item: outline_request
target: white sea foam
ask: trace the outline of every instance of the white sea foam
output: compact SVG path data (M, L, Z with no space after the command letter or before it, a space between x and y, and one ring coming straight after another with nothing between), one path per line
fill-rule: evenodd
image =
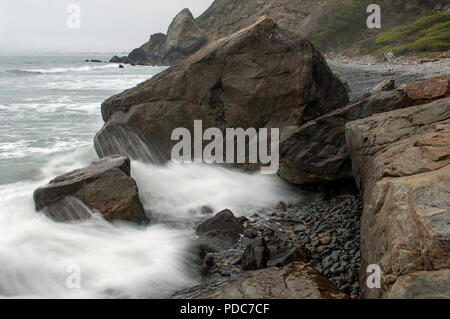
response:
M132 173L140 188L140 192L146 208L158 214L167 215L182 219L191 218L192 212L206 205L217 212L226 208L231 209L237 216L248 216L256 209L264 207L273 207L281 200L288 202L298 198L298 193L288 185L284 183L276 176L261 175L259 172L247 173L235 169L203 164L176 164L171 162L163 166L144 164L140 162L134 162Z
M44 145L40 147L33 145L35 141L33 140L22 140L14 142L8 142L0 143L0 159L22 158L27 156L36 155L46 155L56 153L61 153L63 152L81 148L92 145L89 141L76 139L74 138L70 138L67 140L57 140L51 145Z
M93 159L92 153L85 149L54 158L41 171L41 180L34 182L22 182L0 186L0 262L0 297L50 297L65 298L166 297L177 290L196 283L188 267L190 240L193 236L192 231L171 228L158 224L146 228L126 223L108 223L100 216L96 215L88 221L75 223L57 223L34 211L32 191L56 175L83 166ZM281 199L290 200L296 195L275 177L250 174L215 166L171 164L160 166L132 162L132 171L140 190L140 195L146 207L182 220L187 219L189 209L206 204L216 210L230 208L238 215L246 215L254 208L272 204ZM81 271L81 289L69 289L65 283L71 274L67 272L67 266L76 265Z
M53 170L43 171L43 179L37 182L22 182L0 186L0 263L0 297L54 297L59 298L140 297L163 297L194 282L186 267L190 234L182 230L175 230L159 225L142 228L128 223L109 223L99 216L95 216L87 221L79 223L57 223L34 211L32 196L34 189L48 181L57 171ZM52 164L57 166L58 173L84 165L83 154L74 154L53 160ZM69 274L66 268L71 265L78 265L81 271L81 289L69 289L66 284Z
M63 67L44 69L34 69L18 70L21 71L26 72L34 74L48 74L55 73L76 72L83 72L95 70L99 70L111 68L117 68L117 64L104 64L106 65L94 66L69 67L63 68Z

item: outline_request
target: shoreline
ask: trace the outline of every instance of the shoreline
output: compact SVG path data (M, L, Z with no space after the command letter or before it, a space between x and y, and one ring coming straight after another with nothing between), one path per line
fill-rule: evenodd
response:
M359 195L352 191L345 191L328 198L327 194L318 192L307 192L299 190L305 199L289 204L281 202L273 209L262 209L248 218L244 224L245 228L243 234L237 243L228 249L206 253L197 267L198 273L203 275L200 284L187 288L175 293L171 298L190 298L199 299L206 298L218 288L237 281L244 276L254 273L259 269L245 270L242 261L246 253L246 248L262 238L273 252L281 252L281 260L285 256L292 259L286 251L293 249L307 249L310 256L305 262L306 266L312 267L329 280L337 287L353 299L361 298L359 286L360 256L359 242L360 238L359 229L362 210L362 201Z
M333 71L338 72L343 79L347 82L351 90L349 94L351 100L355 100L368 92L382 81L392 78L395 82L396 87L413 82L422 81L433 77L450 73L450 53L442 53L440 54L419 56L421 55L409 56L401 56L397 58L395 63L391 64L386 61L380 61L380 59L372 56L350 57L339 55L325 55L328 64Z

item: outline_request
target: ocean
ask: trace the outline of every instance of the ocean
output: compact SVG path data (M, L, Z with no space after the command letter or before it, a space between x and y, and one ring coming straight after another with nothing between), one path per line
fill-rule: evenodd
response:
M86 63L84 59L98 59L107 61L112 54L38 54L32 55L0 55L0 298L164 298L183 288L194 285L198 280L190 265L195 227L202 218L200 208L206 204L216 212L229 207L237 215L249 215L262 208L272 207L280 200L290 201L297 195L275 176L245 173L234 169L204 165L182 165L171 163L159 166L132 161L132 175L137 181L141 199L147 212L152 213L152 224L146 227L120 222L110 223L96 215L87 221L74 223L57 223L35 211L32 195L34 190L58 175L87 165L98 158L93 147L93 137L103 124L99 108L103 100L148 79L165 69L165 67L127 66L123 70L113 63ZM75 288L68 284L74 268L80 270L80 286Z

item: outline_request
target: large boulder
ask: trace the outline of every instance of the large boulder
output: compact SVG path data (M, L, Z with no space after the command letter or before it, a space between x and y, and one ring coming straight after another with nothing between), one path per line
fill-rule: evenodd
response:
M314 269L301 262L294 262L283 268L274 267L252 272L245 272L237 278L230 279L223 282L215 283L208 282L202 285L188 289L179 293L174 296L175 298L192 299L294 299L344 299L349 297L333 285L328 279L324 277Z
M38 189L34 193L34 199L37 212L41 211L51 218L57 221L64 221L81 220L89 218L93 212L100 212L104 218L110 221L115 220L125 220L142 224L148 222L144 209L139 198L137 185L130 175L130 162L128 158L120 156L111 156L92 163L90 166L70 172L55 178L49 184Z
M174 18L168 29L167 38L164 55L166 60L168 61L170 65L177 63L186 57L189 56L201 48L207 41L206 35L199 27L195 21L193 16L189 9L184 9Z
M347 144L353 161L353 171L357 184L363 192L364 200L364 210L361 223L361 285L363 298L450 298L450 278L448 274L450 264L450 96L422 105L375 115L371 117L348 123L346 127ZM372 264L379 265L382 271L382 287L370 289L366 284L368 276L367 267Z
M291 135L294 128L343 106L348 102L348 94L346 86L332 73L323 57L308 40L282 29L270 19L263 19L254 25L205 46L195 54L134 88L112 97L102 104L102 116L106 123L100 132L95 136L95 145L97 152L101 157L113 154L121 154L145 160L169 161L172 147L175 143L171 139L172 130L183 127L193 132L194 120L203 120L203 128L216 127L225 132L225 128L280 128L280 135L286 140Z

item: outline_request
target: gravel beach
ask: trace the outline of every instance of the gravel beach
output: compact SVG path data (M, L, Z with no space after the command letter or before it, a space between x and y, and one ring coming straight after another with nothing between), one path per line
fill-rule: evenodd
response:
M446 54L436 56L400 57L394 63L382 62L373 57L367 56L355 58L351 58L339 56L328 57L327 62L331 69L339 74L343 80L347 81L350 88L350 99L353 100L366 93L382 81L390 78L394 79L397 87L403 84L420 81L433 77L450 73L450 55Z

